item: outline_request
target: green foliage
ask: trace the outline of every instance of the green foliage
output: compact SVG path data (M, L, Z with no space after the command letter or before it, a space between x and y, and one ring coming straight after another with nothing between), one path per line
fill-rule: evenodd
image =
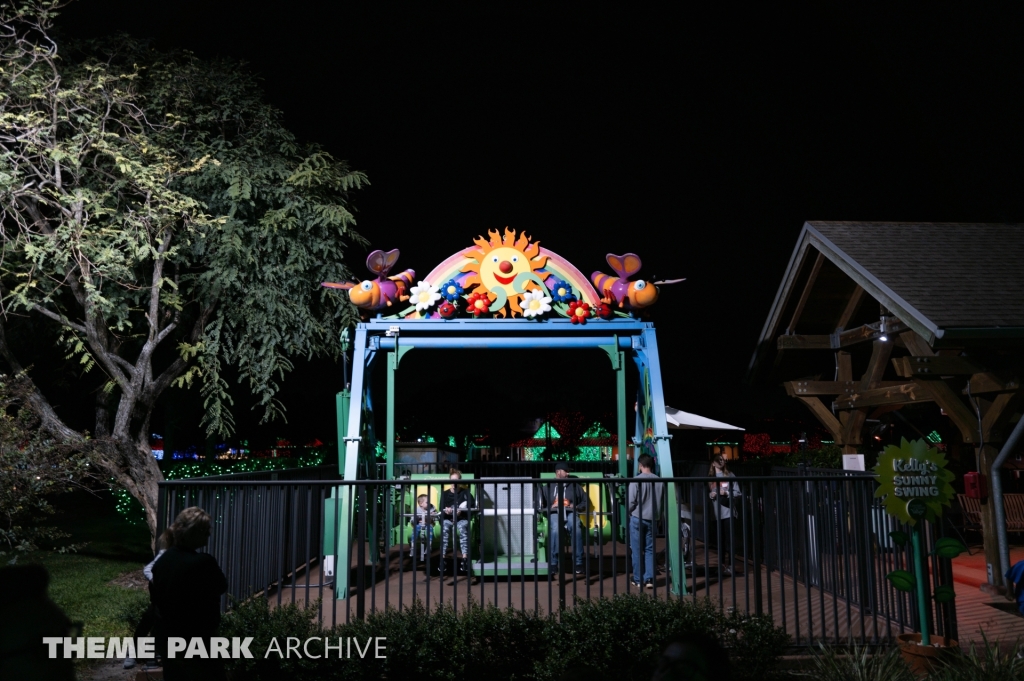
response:
M29 393L24 376L9 377L0 375L0 557L12 552L23 554L38 549L41 543L60 551L75 550L73 545L57 546L53 543L65 539L70 535L44 521L55 513L49 499L54 495L71 490L90 477L89 457L75 444L65 444L40 428L39 419L25 406Z
M905 546L909 540L909 536L905 532L898 530L894 530L889 532L889 537L892 539L894 544L901 547Z
M584 668L601 677L649 679L667 642L692 636L716 638L732 658L735 679L761 679L770 677L789 638L767 618L735 614L726 615L711 603L667 602L644 596L624 596L581 603L562 614L562 622L533 613L469 604L456 612L449 604L427 611L420 602L403 611L389 610L368 615L366 619L326 630L317 627L315 606L305 610L293 605L271 609L262 598L239 604L223 619L221 636L253 636L254 660L231 661L233 678L247 680L287 678L293 681L328 678L347 679L412 678L427 680L481 678L556 680ZM262 658L273 637L283 643L288 636L302 639L329 636L332 643L352 637L362 642L379 637L386 638L386 658L338 660L336 651L329 660ZM311 653L321 653L321 643L310 644Z
M983 642L980 646L974 643L961 655L951 655L941 658L940 665L929 677L929 681L1024 681L1024 657L1020 657L1024 649L1018 643L1008 652L1003 652L997 642L991 643L983 636Z
M108 583L125 572L140 570L141 565L133 562L118 561L83 555L50 553L46 554L34 554L30 559L40 561L47 569L50 575L49 595L72 621L80 621L84 623L83 635L96 637L131 636L137 619L149 604L149 593L145 590L129 589Z
M501 610L493 606L483 607L474 607L460 615L460 621L468 646L472 652L466 664L466 676L470 678L486 678L498 670L509 679L525 679L538 674L538 663L550 656L549 623L547 619L533 613L511 610Z
M899 648L895 647L879 650L871 655L867 647L860 647L855 642L849 650L845 650L832 647L821 646L819 653L813 659L810 676L819 681L914 681L915 677L907 664L903 661Z
M934 551L935 555L941 558L951 559L956 557L967 551L967 547L957 539L948 537L944 537L936 541Z
M251 472L292 469L323 465L326 455L324 450L314 450L296 457L268 458L252 458L235 460L211 461L180 461L166 462L161 466L166 480L182 479Z
M913 574L905 570L893 570L885 576L892 584L894 588L904 592L912 592L916 586L916 580Z
M150 599L147 591L143 597L125 600L119 603L116 612L116 619L124 624L128 630L134 632L136 628L142 620L144 615L150 606Z
M292 366L288 358L319 353L336 354L340 329L356 320L354 309L340 296L324 293L318 282L348 278L349 272L342 266L344 242L365 243L353 230L355 219L348 203L350 193L367 183L366 177L314 145L301 145L281 123L281 113L263 102L257 79L237 63L224 60L206 63L187 53L157 54L134 44L122 60L149 64L139 86L149 108L175 123L156 129L151 135L163 145L174 148L188 158L212 160L174 184L186 195L202 200L206 212L217 217L216 225L189 242L189 253L181 255L192 272L180 279L181 295L218 302L218 314L197 343L182 343L181 353L199 358L193 373L181 376L186 382L201 374L209 428L223 434L230 430L224 405L229 399L220 366L233 366L258 399L266 420L283 411L274 398L279 381Z
M397 678L403 677L450 681L461 679L469 656L475 652L470 646L461 623L451 605L442 605L427 613L422 604L418 602L412 609L401 611L391 609L368 616L365 627L356 627L352 634L348 626L340 628L337 635L344 637L351 635L363 640L373 637L385 637L388 643L387 660L373 660L363 674L368 678L381 674ZM357 660L361 667L367 666L367 660Z
M160 467L166 480L197 478L238 473L281 470L323 465L326 454L318 449L297 457L281 458L256 458L231 461L179 461L166 463ZM142 505L125 488L118 488L115 483L113 490L119 513L132 524L142 524L146 521Z
M765 456L744 457L745 461L757 462L769 466L795 467L801 463L816 468L842 469L842 449L839 445L829 444L816 449Z
M948 603L954 601L956 596L954 588L950 585L940 585L935 588L934 599L937 603Z
M254 399L265 420L284 415L276 395L294 357L336 356L339 332L357 318L346 298L319 288L320 281L346 279L345 248L365 242L355 233L350 194L367 183L366 177L314 145L300 143L282 124L282 114L264 102L258 80L240 64L226 60L205 62L186 52L161 53L128 37L59 49L49 34L58 3L33 0L16 7L0 3L0 151L0 294L7 312L21 312L58 327L63 350L86 370L102 372L103 392L117 407L97 411L96 434L110 435L117 445L100 462L144 503L155 504L158 473L147 457L145 427L161 393L173 384L200 383L207 431L227 435L233 426L228 368ZM34 402L49 429L86 439L63 424L38 389ZM5 358L15 368L18 363L0 333Z
M315 621L318 601L305 607L295 604L285 604L271 609L266 599L254 598L242 603L236 603L231 611L222 618L220 635L243 638L250 636L254 638L250 647L255 659L232 660L232 678L241 681L252 679L301 679L325 678L317 673L323 666L323 662L303 656L280 659L277 655L263 656L273 639L277 638L283 651L287 637L297 637L303 641L312 637L323 638L326 634ZM311 654L320 654L322 650L315 650L310 646Z

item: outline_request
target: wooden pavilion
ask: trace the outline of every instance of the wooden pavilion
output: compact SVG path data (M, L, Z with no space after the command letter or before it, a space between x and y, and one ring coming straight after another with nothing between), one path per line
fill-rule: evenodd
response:
M971 464L985 475L1024 405L1020 381L1024 348L1024 225L925 223L805 222L762 332L750 368L753 381L782 380L787 393L803 403L847 452L856 452L864 443L865 424L883 414L919 403L930 404L953 424L951 430L977 457ZM983 530L987 563L998 566L993 509L983 502Z

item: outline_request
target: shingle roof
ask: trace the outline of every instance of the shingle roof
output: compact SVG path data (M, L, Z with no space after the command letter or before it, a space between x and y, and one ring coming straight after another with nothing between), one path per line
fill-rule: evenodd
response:
M807 222L798 249L807 239L870 292L891 298L894 307L915 318L940 338L950 329L1024 328L1024 225L997 224L908 223L819 222Z

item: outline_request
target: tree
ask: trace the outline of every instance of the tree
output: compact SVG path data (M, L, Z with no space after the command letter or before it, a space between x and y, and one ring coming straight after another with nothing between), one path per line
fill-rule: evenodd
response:
M17 314L28 314L56 326L68 352L79 357L85 369L103 373L103 388L95 393L95 428L90 435L63 422L37 383L31 383L29 401L46 430L67 441L89 442L100 466L143 504L151 531L155 532L159 471L148 446L149 421L159 396L172 385L199 384L208 432L226 435L233 429L228 370L255 395L265 421L284 412L275 395L293 356L336 355L339 331L357 317L345 298L326 294L317 283L349 276L341 261L347 244L364 242L355 232L349 197L367 178L314 145L303 145L283 126L281 113L263 102L257 79L231 60L205 62L186 52L160 53L128 38L82 45L59 55L50 30L60 2L36 0L18 8L0 8L0 188L2 316L0 354L15 374L24 370L5 331Z

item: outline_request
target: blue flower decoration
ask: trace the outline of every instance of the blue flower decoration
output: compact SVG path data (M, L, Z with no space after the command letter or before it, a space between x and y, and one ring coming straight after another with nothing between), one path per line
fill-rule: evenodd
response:
M576 297L573 293L572 288L569 284L561 280L556 280L551 291L552 298L554 302L567 303L576 299Z
M440 288L440 292L443 298L444 298L450 302L454 302L463 295L464 291L463 287L454 279L451 279Z

